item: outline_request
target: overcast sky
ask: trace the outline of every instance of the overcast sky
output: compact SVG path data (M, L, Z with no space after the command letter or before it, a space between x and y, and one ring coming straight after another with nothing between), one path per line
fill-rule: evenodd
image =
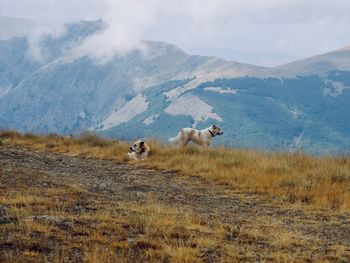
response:
M136 45L141 39L154 40L160 40L173 43L185 49L208 48L241 50L255 52L274 51L300 58L336 49L350 44L350 0L344 0L201 0L37 0L0 0L0 14L10 16L34 19L53 26L84 19L91 20L102 18L110 25L108 32L100 36L99 43L109 43L111 49Z

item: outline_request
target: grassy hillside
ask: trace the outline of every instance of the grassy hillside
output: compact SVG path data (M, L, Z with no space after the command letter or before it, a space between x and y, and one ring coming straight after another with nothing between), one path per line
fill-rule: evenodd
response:
M349 134L350 126L350 110L348 106L350 99L350 73L345 71L334 71L328 73L327 77L313 76L307 76L295 78L258 78L248 77L229 79L218 79L201 83L193 89L185 91L178 99L174 98L170 101L166 94L171 91L184 89L184 86L191 86L194 79L176 80L163 83L145 90L143 94L149 103L147 110L133 117L128 121L103 130L96 129L96 133L105 137L129 140L137 138L150 138L164 141L173 136L178 132L179 127L188 127L205 128L213 124L218 124L226 134L212 142L216 145L225 145L231 147L256 149L272 151L291 151L297 150L316 155L330 155L349 154L350 144ZM199 100L213 108L214 113L221 117L222 121L207 116L196 124L193 115L199 107L195 102ZM165 110L178 101L184 100L188 100L186 112L175 112L171 114ZM205 109L201 109L201 113L207 112ZM151 122L144 121L153 118Z
M237 250L225 240L228 227L220 224L210 224L200 218L189 209L173 207L148 200L148 204L141 204L134 202L118 202L118 204L104 200L100 196L90 194L75 185L62 187L31 187L30 191L23 189L0 192L0 204L10 207L10 213L16 216L8 220L19 220L19 224L0 223L0 255L0 262L12 263L25 262L89 262L93 263L106 262L172 262L180 263L185 262L203 262L200 258L215 258L217 255L210 255L213 250L228 262L238 262ZM280 235L294 243L294 238L287 233L280 231ZM253 237L257 234L244 229L244 234ZM76 211L76 203L80 203L84 211ZM2 243L4 232L10 242ZM282 253L270 256L276 259L282 257ZM11 253L6 253L6 250L15 250Z
M129 162L125 156L130 145L120 141L100 139L88 133L79 137L41 136L11 132L0 132L0 262L187 262L350 262L349 181L349 158L316 158L299 154L266 154L251 150L216 148L204 149L194 147L182 148L170 148L155 142L150 142L152 150L149 160L142 162Z
M344 211L350 211L350 157L314 157L299 153L264 153L259 151L239 149L218 148L204 149L196 147L179 148L165 146L156 142L149 142L151 149L151 153L148 160L136 164L143 167L158 169L170 169L178 171L185 175L194 175L225 184L237 190L268 195L283 201L287 204L300 205ZM129 146L127 143L114 140L102 139L90 134L86 134L79 137L63 137L55 135L41 136L30 134L21 134L14 132L2 131L0 135L1 142L24 145L39 150L61 153L73 156L80 155L114 160L120 162L127 162L127 154Z

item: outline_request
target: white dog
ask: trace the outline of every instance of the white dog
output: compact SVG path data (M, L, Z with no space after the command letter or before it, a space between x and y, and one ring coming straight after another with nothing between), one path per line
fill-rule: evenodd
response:
M184 128L180 130L176 137L168 139L170 143L179 144L184 146L186 145L191 141L199 145L203 145L203 146L207 147L210 145L212 138L213 138L218 135L222 135L223 133L219 127L215 125L213 125L209 127L201 130L199 130L192 128Z
M130 150L128 153L129 159L134 160L144 160L147 158L150 151L150 147L143 141L139 140L135 142L130 146Z

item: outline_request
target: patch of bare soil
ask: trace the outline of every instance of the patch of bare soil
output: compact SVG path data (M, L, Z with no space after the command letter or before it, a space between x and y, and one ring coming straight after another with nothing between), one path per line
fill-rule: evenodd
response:
M170 207L184 207L191 210L206 222L223 225L225 241L235 248L238 261L278 261L278 254L288 255L291 261L315 262L321 260L350 262L350 218L348 213L304 209L302 206L288 206L264 196L235 191L224 185L206 181L196 176L186 177L172 171L159 171L144 169L128 164L82 157L71 157L55 154L39 152L19 146L2 145L0 149L0 191L8 203L0 204L0 261L9 262L16 262L16 258L22 261L67 261L76 262L85 261L87 257L83 255L80 247L70 247L62 237L65 233L71 237L91 235L95 223L90 220L77 219L85 213L102 214L107 207L115 208L114 213L129 213L118 208L118 203L129 202L143 204L150 202L158 202ZM44 212L41 201L35 202L33 214L20 215L21 205L16 206L17 215L11 209L11 193L15 192L42 191L44 197L48 195L47 189L65 189L73 186L79 190L74 198L61 209L70 212L70 217L34 213L36 209ZM143 261L146 256L131 249L137 243L138 250L150 249L157 250L157 244L135 241L142 232L138 233L122 224L123 232L121 239L118 231L105 231L104 239L111 241L124 241L129 248L129 252L121 257L118 256L118 247L115 251L116 261L123 259L130 262ZM20 240L21 226L22 221L29 222L34 221L44 226L48 224L54 226L58 234L52 236L52 229L45 234L45 230L33 230L26 238L26 242ZM207 249L201 254L200 261L209 262L217 262L220 258L220 249ZM64 203L65 196L55 193L59 202ZM61 246L69 247L62 259ZM159 261L167 262L170 258L159 258ZM38 239L46 242L30 242Z

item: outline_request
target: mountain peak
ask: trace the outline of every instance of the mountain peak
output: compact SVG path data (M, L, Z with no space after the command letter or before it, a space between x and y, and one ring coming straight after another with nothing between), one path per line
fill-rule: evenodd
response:
M177 55L181 55L184 56L189 55L182 50L178 47L176 45L161 41L154 41L148 40L145 40L141 41L142 46L145 47L148 52L153 53L158 53L156 54L162 53L166 54L167 53L177 53Z

